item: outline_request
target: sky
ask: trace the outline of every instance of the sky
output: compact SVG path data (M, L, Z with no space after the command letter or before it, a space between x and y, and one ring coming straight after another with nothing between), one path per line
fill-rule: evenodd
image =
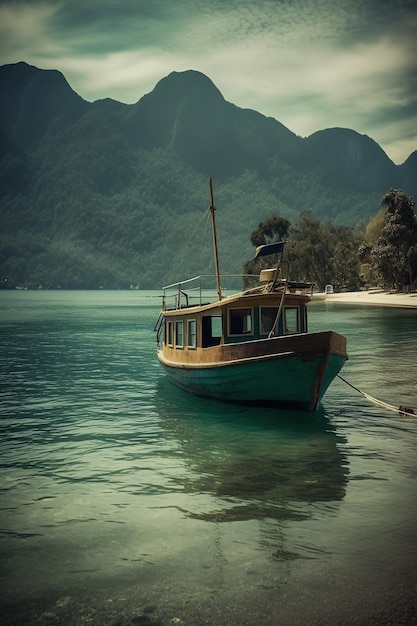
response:
M395 163L403 163L417 147L417 0L0 0L0 65L23 61L42 69L56 69L62 72L73 89L87 101L109 97L128 104L136 102L172 71L197 70L207 75L227 100L242 108L249 108L276 119L296 134L304 137L324 128L349 128L374 139Z

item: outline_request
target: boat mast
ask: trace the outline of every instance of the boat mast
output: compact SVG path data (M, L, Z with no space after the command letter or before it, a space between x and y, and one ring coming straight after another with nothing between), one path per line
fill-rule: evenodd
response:
M213 195L212 179L210 176L209 180L210 196L211 205L210 203L210 209L212 225L213 239L214 251L215 263L216 277L217 291L219 302L222 298L220 278L219 263L218 254L217 239L215 219L215 209Z

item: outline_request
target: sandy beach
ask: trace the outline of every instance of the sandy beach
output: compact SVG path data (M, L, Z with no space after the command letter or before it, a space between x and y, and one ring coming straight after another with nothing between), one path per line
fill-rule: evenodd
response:
M313 294L313 301L317 299L323 300L327 302L356 304L363 305L392 306L406 308L417 308L417 293L403 294L373 290L367 291L349 292L329 294L321 293Z

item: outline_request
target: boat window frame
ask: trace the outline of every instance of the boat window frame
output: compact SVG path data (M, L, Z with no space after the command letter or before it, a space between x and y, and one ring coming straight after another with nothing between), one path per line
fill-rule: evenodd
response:
M260 336L268 336L271 331L271 328L267 331L263 330L262 327L262 310L267 309L274 309L275 311L275 315L273 321L274 322L278 313L279 309L279 305L269 306L264 305L260 305L259 310L259 332ZM274 336L278 336L278 328L275 328ZM279 325L279 320L277 325L278 327Z
M166 320L165 333L165 341L167 346L172 347L174 346L174 332L173 321L169 320Z
M284 305L282 313L283 335L287 335L300 334L301 330L300 305ZM296 310L296 320L297 330L289 330L287 324L287 310Z
M216 344L220 344L223 336L223 316L220 314L214 314L210 315L211 321L211 338L216 341Z
M178 349L184 349L184 320L180 319L182 320L175 320L175 348ZM179 343L178 339L180 335L182 341L183 342ZM181 325L181 333L178 333L178 329Z
M201 325L199 324L201 331L201 347L206 348L213 347L221 344L223 337L223 315L218 313L213 314L211 314L202 316L201 321Z
M197 348L197 322L196 318L190 318L192 319L187 319L187 348L192 350ZM190 328L191 324L194 324L194 333L190 333ZM194 336L194 343L190 343L190 338Z
M227 310L227 337L246 337L254 335L254 307L245 307L239 306L241 307L229 307ZM249 311L250 323L250 330L238 333L231 333L231 313L235 311Z

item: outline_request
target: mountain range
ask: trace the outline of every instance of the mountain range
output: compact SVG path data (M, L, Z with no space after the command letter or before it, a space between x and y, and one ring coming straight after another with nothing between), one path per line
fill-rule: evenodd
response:
M208 177L213 176L216 203L221 210L226 269L238 273L252 253L249 236L258 223L274 213L294 222L301 211L309 210L317 218L351 226L366 221L379 210L380 199L392 186L414 196L417 192L417 150L401 165L394 164L375 141L350 129L336 128L321 130L303 139L276 120L226 101L211 79L197 71L172 72L132 106L109 99L87 102L75 92L58 70L42 70L22 62L0 67L0 203L3 225L0 240L0 265L3 278L9 285L17 284L71 287L123 287L134 284L147 289L185 276L179 274L212 272L211 250L203 237L191 238L208 204Z

